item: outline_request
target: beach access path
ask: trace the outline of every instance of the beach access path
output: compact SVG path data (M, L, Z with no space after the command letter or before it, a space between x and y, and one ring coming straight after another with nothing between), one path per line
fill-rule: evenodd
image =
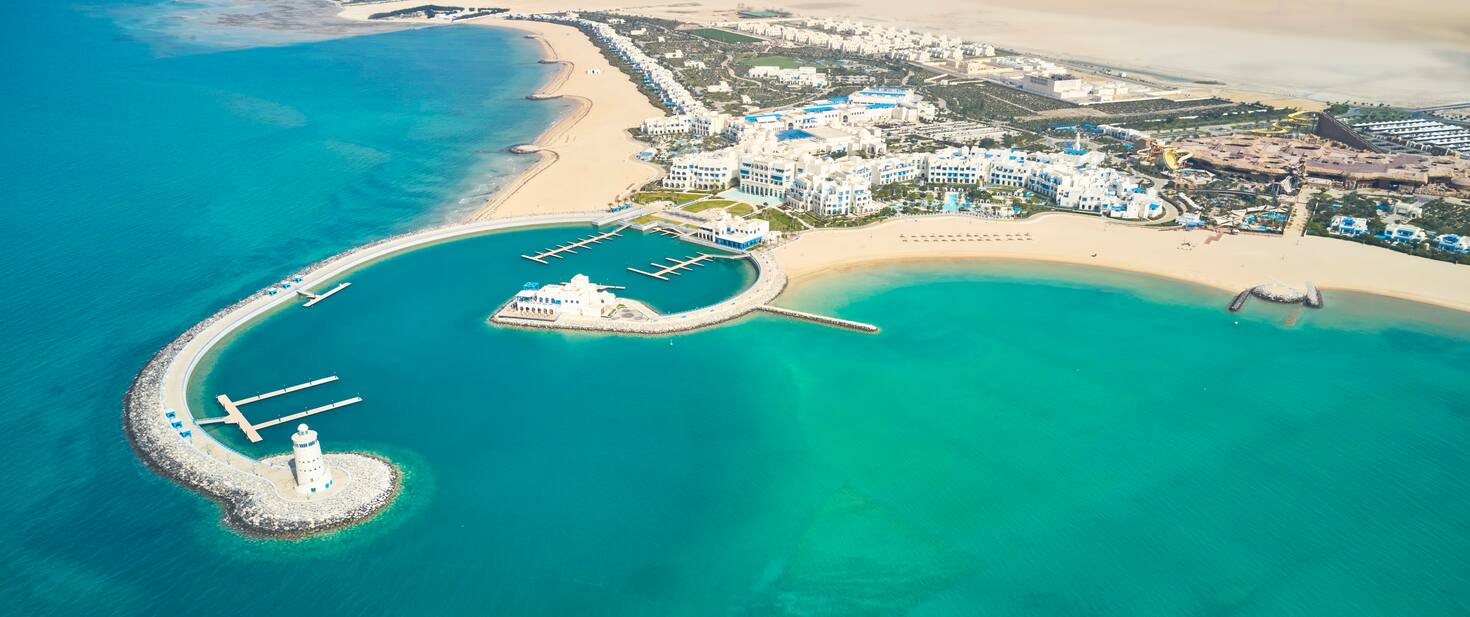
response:
M773 250L777 261L793 283L826 272L887 262L1001 258L1077 264L1141 273L1206 285L1232 294L1272 280L1301 287L1308 280L1324 291L1343 290L1364 292L1470 311L1470 267L1418 257L1353 242L1314 236L1285 237L1257 234L1226 235L1211 243L1204 242L1215 232L1152 228L1114 223L1101 217L1058 213L1022 221L1003 221L958 215L903 218L860 228L809 231ZM1026 240L1002 240L1006 235L1029 234Z

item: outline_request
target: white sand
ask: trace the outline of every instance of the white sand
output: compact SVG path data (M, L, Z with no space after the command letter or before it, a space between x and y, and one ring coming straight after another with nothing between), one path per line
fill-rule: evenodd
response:
M1202 284L1233 293L1262 283L1283 282L1300 288L1308 280L1324 291L1339 290L1360 291L1470 311L1470 267L1415 257L1348 241L1317 237L1286 238L1260 235L1228 235L1206 245L1212 231L1170 231L1110 223L1094 216L1053 214L1022 222L994 221L965 216L935 216L895 220L861 229L809 231L774 252L794 285L813 275L863 265L910 260L955 260L979 258L1003 258L1079 264L1143 273ZM1029 233L1033 240L932 240L932 234L1016 234Z
M634 158L646 145L633 139L627 131L647 118L662 115L622 72L611 66L589 39L573 27L545 23L501 20L476 20L478 24L510 28L538 36L546 49L546 58L563 62L563 71L538 93L558 96L575 103L578 107L558 120L536 140L543 160L489 200L473 218L504 217L607 209L617 199L628 196L643 185L659 177L661 168ZM589 69L600 71L597 75L588 74Z

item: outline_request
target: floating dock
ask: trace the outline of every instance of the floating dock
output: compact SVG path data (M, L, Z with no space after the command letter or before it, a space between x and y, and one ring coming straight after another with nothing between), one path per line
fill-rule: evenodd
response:
M303 289L297 291L298 294L309 299L304 305L304 307L310 307L348 287L351 283L343 282L333 288L321 294L316 294Z
M697 266L702 266L706 260L717 258L720 256L705 253L701 253L696 256L681 259L677 258L666 258L669 263L662 264L655 262L649 262L656 272L649 272L631 267L626 268L630 271L658 279L667 281L669 276L681 274L681 270L691 269Z
M879 333L879 327L872 324L789 309L766 304L755 307L756 310L764 311L769 313L812 322L866 333Z
M576 254L578 248L586 248L609 239L619 236L621 232L629 228L627 224L612 231L587 237L543 251L534 255L520 255L525 259L544 264L551 263L546 259L553 258L564 259L563 253Z
M258 430L360 402L362 397L354 397L257 424L250 423L240 410L241 406L320 385L337 381L336 375L327 377L238 400L232 400L225 394L219 394L216 398L227 415L219 417L195 419L195 424L200 426L219 423L233 424L240 428L250 442L255 444L263 440Z

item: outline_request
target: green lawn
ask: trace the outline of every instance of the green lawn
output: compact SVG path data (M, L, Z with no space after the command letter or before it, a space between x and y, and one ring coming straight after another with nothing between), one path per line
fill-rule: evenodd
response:
M802 224L795 219L780 210L773 208L768 208L754 216L757 218L769 221L771 230L786 232L791 231L800 231L806 229Z
M717 208L723 208L732 215L737 216L742 216L754 212L755 208L750 204L728 200L718 199L710 199L712 200L701 201L686 205L682 209L688 212L694 213Z
M730 200L716 199L711 199L690 204L681 208L688 212L694 213L716 208L728 208L739 203Z
M761 39L727 31L709 28L689 30L690 34L721 42L730 43L757 43L763 41Z
M686 203L707 196L706 194L700 193L677 192L671 191L644 191L634 195L632 201L641 204L646 204L658 201L668 201L678 204Z
M797 68L802 65L799 61L788 56L774 55L748 58L740 60L738 64L745 66L774 66L785 69Z

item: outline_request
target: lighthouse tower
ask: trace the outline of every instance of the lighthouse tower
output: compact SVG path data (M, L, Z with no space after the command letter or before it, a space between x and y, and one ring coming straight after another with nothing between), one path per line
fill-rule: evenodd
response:
M292 436L295 474L298 493L307 494L325 491L332 486L332 479L322 454L316 431L310 430L305 423L298 425L298 429Z

